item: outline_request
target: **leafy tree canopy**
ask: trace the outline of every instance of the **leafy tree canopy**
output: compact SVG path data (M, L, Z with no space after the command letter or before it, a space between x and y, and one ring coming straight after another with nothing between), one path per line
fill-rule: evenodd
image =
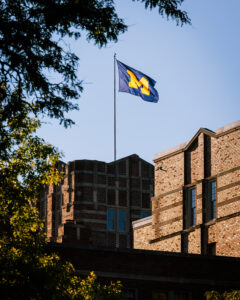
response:
M220 293L219 292L212 290L214 291L207 291L205 294L206 300L240 300L240 290L233 290L230 292L224 291L226 292Z
M8 95L5 99L5 110L17 110L21 102L32 103L29 107L35 114L42 113L58 119L66 127L72 124L72 120L65 118L64 113L74 109L78 109L78 105L72 101L78 99L82 89L82 84L76 75L78 64L78 58L75 54L63 47L62 38L67 37L73 37L77 40L81 35L82 30L86 32L88 40L93 40L100 48L110 41L117 41L119 34L123 33L128 29L123 20L119 18L116 12L113 0L0 0L0 81L6 86ZM180 10L180 6L184 0L132 0L143 2L146 8L157 8L162 16L166 14L167 18L171 18L181 25L191 23L185 11ZM9 102L14 100L10 97L13 90L18 90L20 102L9 107ZM60 80L56 82L51 81L47 75L47 71L54 72Z
M41 125L37 117L40 113L56 118L67 127L74 122L64 117L64 113L79 107L71 101L78 98L82 88L81 82L77 78L76 74L78 59L71 51L67 51L62 45L62 38L67 37L79 38L81 31L86 31L88 40L93 40L100 48L110 41L117 41L118 35L126 31L127 27L116 13L113 0L0 0L0 266L0 295L8 299L114 299L120 294L120 283L102 286L97 283L95 275L91 274L85 281L74 276L74 267L69 263L63 263L58 256L44 254L45 235L36 207L40 185L56 183L61 179L61 173L54 167L61 156L55 148L36 135L36 129ZM147 8L158 8L160 14L174 19L179 24L191 23L186 14L178 8L184 0L141 0ZM52 82L46 75L48 71L58 74L59 82Z
M0 160L0 273L0 291L1 299L24 299L28 300L55 299L78 300L109 299L118 299L121 292L121 286L119 282L108 285L100 285L96 280L96 276L93 272L85 280L75 276L75 270L71 263L64 262L55 254L47 255L44 250L45 240L45 235L43 231L43 224L40 220L37 205L39 189L42 184L58 183L62 175L55 166L60 157L58 150L35 135L36 129L40 126L40 122L29 115L31 108L27 105L22 105L21 110L13 113L11 118L5 118L0 105L0 123L4 123L8 129L3 136L7 146L7 154L2 156ZM18 102L18 93L14 92L10 97Z

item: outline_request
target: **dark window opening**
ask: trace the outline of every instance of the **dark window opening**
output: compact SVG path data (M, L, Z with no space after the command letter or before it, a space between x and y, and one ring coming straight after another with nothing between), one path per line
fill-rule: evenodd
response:
M184 253L188 253L188 233L186 232L182 232L181 237L181 252Z
M210 206L210 213L211 219L215 219L216 217L216 180L213 180L209 182L209 192L210 196L209 194Z
M108 197L107 202L109 205L115 205L115 190L108 190L107 193L107 199Z
M216 243L214 242L215 243L211 243L207 245L207 255L213 255L211 256L216 255Z
M194 187L193 187L186 189L184 192L184 228L186 228L191 227L196 225L196 188Z
M204 202L203 202L205 210L205 214L203 218L205 223L206 222L216 219L216 180L214 179L215 180L206 181L204 184Z
M150 208L150 201L151 197L149 193L142 193L142 208Z
M118 232L126 232L126 211L124 210L118 210Z
M144 218L149 216L152 214L149 212L141 212L141 218Z
M60 211L58 214L58 225L61 225L62 223L62 215Z

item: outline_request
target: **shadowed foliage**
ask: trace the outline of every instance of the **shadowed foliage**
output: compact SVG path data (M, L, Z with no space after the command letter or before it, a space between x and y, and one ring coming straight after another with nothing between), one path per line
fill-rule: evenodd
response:
M207 291L205 294L206 300L240 300L240 291L238 290L234 290L230 292L225 291L224 293L220 293L216 291Z
M39 218L37 207L38 196L41 185L46 184L57 184L62 177L62 175L55 166L61 155L54 147L35 135L36 129L40 126L40 122L29 115L30 110L28 105L22 105L21 110L12 114L11 118L4 121L6 127L4 139L8 147L0 161L0 286L1 299L27 299L31 300L50 299L67 299L71 300L96 299L119 299L121 292L121 286L119 282L102 285L96 281L96 276L93 272L84 280L75 275L75 270L71 263L64 262L55 254L47 255L44 251L44 246L46 242L46 236L43 230L44 224ZM18 92L13 92L12 98L18 97ZM3 117L0 108L0 117Z
M110 41L117 41L118 35L125 32L128 28L115 12L114 0L0 0L0 267L0 291L1 299L119 299L121 286L119 282L108 285L101 285L97 283L95 274L91 273L88 278L83 280L75 276L75 270L70 263L62 262L57 255L48 255L44 253L45 236L44 231L44 224L40 221L37 206L39 189L42 184L57 184L62 175L55 166L61 155L56 148L47 143L36 135L36 130L40 126L39 113L57 119L66 127L74 122L65 117L65 113L79 107L74 101L78 99L82 90L82 83L77 77L78 57L65 46L64 37L80 38L81 32L85 32L88 40L93 40L100 48ZM156 1L142 0L149 9L158 7L160 15L165 15L175 20L179 24L190 23L186 13L180 11L179 7L183 1L169 0L160 0ZM56 79L51 79L54 75Z
M119 34L123 33L128 29L123 20L119 18L115 9L115 1L111 0L13 0L0 0L0 81L6 86L8 95L14 90L18 90L18 94L21 101L35 104L29 107L36 114L42 113L58 119L66 127L74 122L65 117L63 113L79 108L75 100L78 99L82 90L82 83L77 77L76 73L78 66L78 57L66 47L64 37L80 38L82 31L86 33L87 40L91 40L100 47L104 46L110 41L117 41ZM160 15L165 15L181 24L191 23L185 11L178 9L184 0L138 0L145 4L146 8L158 8ZM10 107L5 109L16 109L15 103ZM10 97L4 98L7 105Z

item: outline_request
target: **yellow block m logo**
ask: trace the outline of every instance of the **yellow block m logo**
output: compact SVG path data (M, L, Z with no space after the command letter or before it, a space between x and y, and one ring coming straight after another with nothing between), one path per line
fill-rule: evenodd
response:
M148 88L149 86L149 84L148 80L144 77L142 77L138 82L138 80L133 72L129 70L127 70L127 72L130 76L130 78L129 87L137 89L142 86L141 91L141 93L146 95L150 95L150 92Z

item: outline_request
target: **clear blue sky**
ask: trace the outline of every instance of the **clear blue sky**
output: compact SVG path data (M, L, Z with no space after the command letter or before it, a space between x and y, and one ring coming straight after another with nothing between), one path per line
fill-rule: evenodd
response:
M116 51L119 60L132 67L143 72L151 77L157 82L156 87L159 93L159 100L158 104L145 102L139 97L124 93L117 93L117 159L135 153L151 163L155 154L191 139L200 127L205 127L213 130L240 119L240 20L239 16L240 6L240 0L186 0L183 7L188 13L192 21L192 26L177 27L175 23L160 16L157 11L148 11L144 9L144 5L130 0L116 0L117 12L129 26L128 31L119 37L118 43L111 43L106 47L101 49L85 41L84 36L79 40L70 42L71 49L80 57L78 75L84 82L84 90L79 101L80 110L68 114L77 124L71 128L65 129L53 120L44 120L48 122L40 130L38 134L57 147L65 154L64 162L79 159L94 159L108 162L113 160L113 56Z

